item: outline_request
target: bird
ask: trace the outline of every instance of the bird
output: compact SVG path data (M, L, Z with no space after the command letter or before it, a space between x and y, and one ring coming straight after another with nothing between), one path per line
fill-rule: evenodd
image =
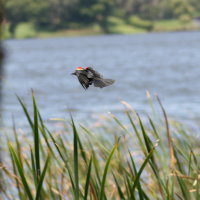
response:
M89 88L89 86L93 84L95 88L96 87L103 88L113 84L115 81L116 80L108 79L104 79L102 75L91 67L87 67L85 68L81 67L77 67L75 71L71 74L77 76L78 79L80 83L85 90Z

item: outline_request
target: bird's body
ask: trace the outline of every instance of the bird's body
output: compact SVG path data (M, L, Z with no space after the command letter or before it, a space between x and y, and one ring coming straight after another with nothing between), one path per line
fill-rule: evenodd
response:
M110 85L114 83L114 80L110 79L104 79L103 76L93 69L94 68L89 67L85 68L79 67L77 67L75 72L71 74L78 76L77 77L80 83L84 89L88 89L91 84L92 86L92 84L96 87L102 88Z

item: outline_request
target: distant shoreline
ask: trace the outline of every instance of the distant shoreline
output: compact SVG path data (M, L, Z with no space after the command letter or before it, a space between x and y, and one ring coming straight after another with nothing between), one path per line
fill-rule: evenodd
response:
M190 31L196 31L200 30L200 23L195 20L188 22L183 23L183 22L173 19L175 20L166 20L156 21L152 23L152 29L150 30L149 31L147 27L135 24L117 24L117 23L113 26L111 27L109 33L105 33L96 25L84 28L76 29L69 29L54 31L36 31L30 23L21 23L17 28L16 32L16 36L17 37L13 38L9 35L8 29L4 28L3 34L3 38L4 40L9 39L18 39L39 38L44 38L65 37L90 36L97 35L121 34L123 35L128 34L154 33L161 32L169 32Z
M75 35L55 35L44 37L37 37L21 38L10 38L4 39L1 41L14 40L21 40L28 39L26 40L31 39L43 39L64 38L71 38L80 37L95 36L118 35L136 35L145 34L162 33L174 33L183 32L181 33L188 32L196 32L200 31L200 29L194 29L190 30L182 30L166 31L158 31L144 32L130 33L124 34L126 33L121 34L123 33L113 33L105 34L107 33L93 34L87 34L77 35L79 34Z

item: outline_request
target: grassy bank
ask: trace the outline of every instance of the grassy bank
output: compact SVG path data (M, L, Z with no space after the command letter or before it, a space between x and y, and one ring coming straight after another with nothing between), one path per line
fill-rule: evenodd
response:
M7 150L9 152L8 157L1 167L3 174L3 191L1 194L3 199L27 199L31 200L36 199L48 200L81 199L101 200L136 199L144 200L159 199L185 199L191 200L200 198L199 185L199 156L200 140L198 136L184 128L180 123L169 120L163 107L158 99L163 116L155 115L154 120L150 117L142 118L125 102L122 103L125 105L124 115L128 120L129 124L123 124L115 115L104 124L98 123L98 128L94 129L79 125L72 120L66 123L65 130L57 132L50 131L45 125L40 114L33 95L33 117L25 106L24 102L20 101L30 127L31 133L27 133L22 136L18 130L14 128L14 135L8 137ZM4 155L7 154L5 149Z
M137 33L169 31L193 30L196 30L200 28L195 22L191 21L184 21L184 19L179 19L181 20L175 19L169 20L151 21L143 20L135 16L133 16L126 20L115 17L108 17L108 33L115 34L132 34ZM94 35L105 34L97 24L92 26L79 28L71 28L63 30L55 31L47 31L35 30L33 24L29 23L21 23L16 27L15 34L15 38L19 39L24 38L32 38L37 37L35 38L58 37L77 36L90 35ZM3 34L3 39L7 39L11 38L11 34L9 32L9 24L5 24Z

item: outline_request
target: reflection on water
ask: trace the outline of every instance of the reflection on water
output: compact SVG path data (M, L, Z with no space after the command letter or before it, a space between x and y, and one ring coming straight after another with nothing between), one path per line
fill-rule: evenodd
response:
M133 106L136 110L143 111L148 111L148 106L145 93L147 90L152 94L158 93L169 114L182 119L200 118L200 83L199 79L200 75L200 32L188 32L180 33L159 33L135 35L116 35L69 38L38 39L16 40L5 41L8 56L5 65L5 75L3 95L3 111L4 123L9 126L11 123L11 115L14 114L17 123L21 125L25 124L21 109L15 95L16 94L24 98L28 105L31 106L31 88L35 90L38 104L45 119L59 117L68 117L66 111L68 107L79 111L74 113L76 119L82 119L86 120L92 116L92 113L108 113L106 111L119 112L124 108L118 101L125 100ZM115 85L102 89L90 87L90 89L86 91L81 87L76 78L70 74L78 66L92 66L105 76L116 80Z

